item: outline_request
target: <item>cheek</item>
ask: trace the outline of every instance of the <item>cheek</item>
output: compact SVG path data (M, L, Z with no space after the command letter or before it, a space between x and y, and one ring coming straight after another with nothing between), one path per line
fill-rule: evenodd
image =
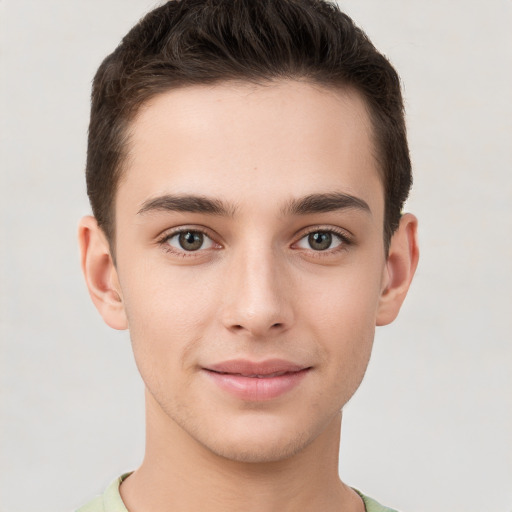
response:
M211 320L211 312L215 303L215 293L211 288L203 286L200 276L182 272L178 273L169 268L155 272L149 270L135 273L123 282L123 296L135 358L142 375L146 374L145 369L152 372L161 371L166 373L173 368L182 368L187 365L187 357L198 343Z
M375 308L370 307L353 294L344 294L338 293L329 301L319 314L314 335L315 339L320 341L323 350L323 365L325 370L324 391L321 395L331 403L333 410L341 410L357 390L363 379L370 359L375 332ZM325 393L328 388L329 392Z
M333 272L322 284L321 280L305 284L309 290L308 294L302 292L298 294L305 298L301 303L299 318L302 318L303 328L309 330L312 338L321 346L324 362L329 368L334 385L339 382L338 377L342 375L347 388L356 388L363 376L370 357L375 331L375 325L380 293L380 281L378 271L361 265L360 271L354 272L353 266L350 272Z
M301 279L301 290L295 291L296 295L301 297L302 310L303 314L309 315L314 323L327 334L332 336L352 333L353 336L366 335L368 330L365 326L369 327L372 333L374 329L380 296L381 278L381 269L361 264L356 267L352 266L345 268L341 267L320 277L315 276L307 280Z

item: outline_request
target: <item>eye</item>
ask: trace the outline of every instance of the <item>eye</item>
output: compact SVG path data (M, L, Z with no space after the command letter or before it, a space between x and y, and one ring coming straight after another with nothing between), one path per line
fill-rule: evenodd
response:
M202 249L208 249L214 247L214 242L204 233L200 231L188 230L184 230L167 237L165 240L166 244L180 251L192 252Z
M296 246L303 249L311 249L315 251L325 251L331 249L335 249L341 246L341 245L347 241L340 235L334 232L325 230L320 230L311 232L299 240Z

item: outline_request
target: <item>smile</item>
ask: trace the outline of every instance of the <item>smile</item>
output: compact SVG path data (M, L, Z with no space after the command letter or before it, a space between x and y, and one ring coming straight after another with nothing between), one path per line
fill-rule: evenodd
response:
M204 368L205 373L216 385L222 391L244 401L268 401L279 397L295 389L311 369L311 367L299 365L283 360L269 360L261 362L254 362L243 360L231 360Z
M270 378L277 377L283 375L290 372L276 372L269 374L257 374L247 375L239 373L232 374L225 372L215 372L225 375L233 375L250 378Z

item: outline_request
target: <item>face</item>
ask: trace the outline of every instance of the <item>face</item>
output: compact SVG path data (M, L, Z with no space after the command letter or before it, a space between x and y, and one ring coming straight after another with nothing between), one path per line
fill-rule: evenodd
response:
M368 364L383 291L388 283L383 238L384 197L371 138L371 125L363 101L354 92L328 90L306 83L282 81L267 85L231 84L188 87L159 95L143 107L133 123L125 174L119 185L116 207L117 289L130 332L135 358L150 397L150 405L171 424L178 425L189 437L214 453L236 460L265 461L287 458L316 440L339 416L339 412L358 387Z

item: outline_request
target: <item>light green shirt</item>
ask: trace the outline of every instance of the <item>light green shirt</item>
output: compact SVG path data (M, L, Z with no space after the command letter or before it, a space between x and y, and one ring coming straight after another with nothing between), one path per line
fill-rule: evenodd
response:
M106 490L103 495L98 496L86 505L77 510L76 512L128 512L120 496L119 487L121 483L130 473L126 473L112 482ZM383 506L372 499L365 496L357 490L355 490L361 497L365 505L366 512L398 512L394 510Z

